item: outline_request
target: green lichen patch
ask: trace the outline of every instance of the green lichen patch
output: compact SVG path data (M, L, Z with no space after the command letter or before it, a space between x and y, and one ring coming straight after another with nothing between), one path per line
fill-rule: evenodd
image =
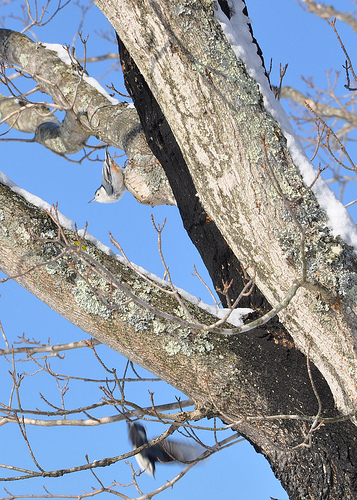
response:
M74 298L79 306L87 313L99 316L106 320L111 319L113 313L111 308L107 307L90 288L85 280L77 278L76 282L76 286L73 291Z
M214 349L214 345L209 339L209 334L205 333L194 333L189 329L184 329L177 332L175 340L171 339L168 342L165 347L166 352L172 357L180 352L186 356L190 356L196 354L206 354Z

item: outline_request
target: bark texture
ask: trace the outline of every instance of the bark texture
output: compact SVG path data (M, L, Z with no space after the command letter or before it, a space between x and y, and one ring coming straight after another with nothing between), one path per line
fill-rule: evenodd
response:
M318 408L305 365L305 358L298 350L277 343L272 335L260 328L247 334L229 337L197 331L189 322L173 298L149 284L116 258L106 255L87 240L78 241L78 234L64 228L62 236L58 237L58 227L46 213L29 203L6 187L0 185L0 268L10 276L16 275L19 283L74 324L189 395L197 405L197 415L218 416L227 422L236 422L236 426L272 464L273 469L292 499L356 498L357 429L350 421L326 424L314 432L311 447L294 447L305 442L307 434ZM328 386L318 371L312 366L312 374L323 408L323 416L338 415ZM209 323L213 319L196 307L189 306L191 313L204 323ZM295 415L294 419L265 417L287 414ZM63 249L70 246L73 251L62 254ZM178 316L175 322L171 318L172 311ZM312 417L305 421L296 420L305 416Z
M241 287L240 265L226 244L213 221L207 221L207 216L199 202L186 165L171 130L156 101L134 62L120 40L118 39L123 70L127 88L137 108L149 144L161 163L171 184L185 227L193 242L199 250L212 278L214 285L219 288L222 279L233 280L232 293L238 294ZM270 427L270 423L259 423L259 430L250 428L243 424L236 427L255 447L257 451L265 454L270 463L275 474L282 482L289 494L290 498L334 498L338 490L332 483L339 483L333 473L335 459L332 459L340 446L347 450L356 439L355 433L350 423L347 427L352 431L350 444L346 440L346 429L342 427L338 428L331 424L324 429L329 448L324 450L324 446L319 438L313 443L316 448L306 449L302 458L294 452L287 460L282 447L275 450L268 438L263 445L267 436L265 426ZM249 339L249 349L245 351L239 341L239 355L253 371L251 382L264 391L262 384L262 372L274 378L277 367L284 367L279 376L278 402L274 397L275 390L265 392L266 399L273 399L283 413L291 405L291 396L296 390L296 377L302 377L297 385L306 384L306 361L304 357L297 354L288 334L275 318L260 332L253 332ZM246 304L263 310L267 303L257 290L253 297L248 297ZM349 486L339 492L348 498L353 498L357 488L357 483L353 480L348 479ZM251 414L261 414L262 392L260 397L249 402ZM310 486L302 485L296 476L297 470L301 468L309 471L307 476ZM357 458L352 458L350 463L348 458L342 466L343 471L351 470L353 479L353 464ZM290 422L280 422L286 433L297 431ZM231 401L231 397L220 417L225 421L230 422L227 416ZM256 360L253 354L264 348L264 357ZM333 404L328 391L323 395ZM312 411L316 401L313 397L310 402ZM270 339L262 343L262 335L266 336ZM295 467L295 460L299 462L299 467ZM282 350L282 345L291 347ZM248 340L239 338L244 343ZM212 258L214 250L217 254Z
M149 146L163 167L172 188L185 229L198 250L206 266L221 300L226 307L226 296L219 292L227 284L231 283L228 293L231 304L236 299L242 290L246 281L244 272L237 258L227 244L213 220L208 217L198 198L197 193L185 161L175 138L159 106L129 53L118 37L119 49L126 87L135 104ZM251 307L261 313L267 312L270 307L265 298L256 287L252 294L242 298L239 307Z
M155 3L107 0L95 1L110 21L133 58L160 107L176 139L189 170L200 201L209 218L214 221L228 245L251 275L255 269L257 286L273 306L287 298L293 284L304 283L287 307L279 316L301 351L306 353L311 343L311 357L328 382L340 409L347 412L354 411L357 403L356 321L357 259L351 248L338 238L334 238L328 228L326 214L321 210L313 193L307 190L299 171L294 164L280 126L264 108L263 98L256 83L248 74L243 62L238 60L214 16L215 4L208 1L161 0ZM301 235L305 233L305 251L301 252ZM305 265L307 270L306 282L302 272Z
M225 262L225 276L238 269L236 258L252 273L256 271L258 287L272 305L282 301L293 283L304 284L280 317L297 346L304 353L311 343L311 356L328 383L316 369L312 370L324 417L338 415L334 400L342 411L356 411L357 389L355 341L356 323L356 257L345 243L331 235L326 225L326 218L312 193L308 192L286 146L286 141L278 125L264 108L261 93L242 62L236 58L213 14L215 4L208 0L159 0L155 2L123 0L96 0L97 4L112 23L137 65L154 98L162 113L155 118L151 131L164 131L149 141L167 149L163 155L171 165L178 158L181 171L172 169L172 185L178 192L182 170L187 166L192 180L187 227L191 224L197 240L201 238L198 226L209 226L212 219L215 229L204 232L208 242L215 242L220 258L227 243L228 255L215 263L216 250L208 257L213 268ZM84 330L167 381L194 399L202 415L217 415L227 422L232 422L267 458L292 499L356 499L356 427L350 422L327 423L313 432L309 447L308 432L319 407L305 365L305 358L286 337L278 343L269 327L231 337L199 331L187 318L172 298L141 279L116 259L102 253L88 241L78 243L78 236L68 229L63 232L72 249L62 255L63 239L57 240L58 229L48 216L13 193L9 188L0 187L0 267L54 309ZM139 147L133 147L133 135L142 133L138 118L125 107L112 108L97 95L88 100L86 92L92 93L77 77L68 84L68 68L63 66L55 83L41 89L49 93L56 89L59 101L76 86L78 99L72 99L71 110L86 133L98 123L97 138L118 140L135 155ZM32 66L43 51L39 45L33 60L26 37L9 34L1 29L0 50L9 60L20 64L35 77L39 76ZM307 420L265 417L278 414L308 416ZM192 306L190 311L204 323L212 319ZM134 134L120 128L122 119L127 120ZM109 120L104 108L110 109L118 120ZM305 232L305 259L299 242ZM307 268L307 281L302 283L303 263ZM151 101L150 93L145 93L144 104ZM79 102L88 106L84 115ZM196 192L202 207L194 202ZM172 320L172 310L179 319Z

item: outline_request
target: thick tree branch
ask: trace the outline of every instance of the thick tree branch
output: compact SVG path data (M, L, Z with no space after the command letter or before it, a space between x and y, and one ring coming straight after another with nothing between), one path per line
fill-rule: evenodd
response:
M172 321L163 319L131 302L125 294L116 289L108 276L116 277L126 287L132 288L142 301L150 298L151 305L170 312L179 309L170 295L162 292L137 276L134 271L118 260L105 254L87 240L78 241L78 234L68 229L62 229L65 239L91 258L90 268L86 269L83 260L70 253L59 259L58 228L52 218L14 193L7 186L0 186L1 242L0 267L10 275L19 274L17 281L55 310L88 333L188 394L197 404L197 415L218 415L246 436L269 458L276 473L288 490L296 488L294 477L306 477L298 485L303 499L310 486L310 480L303 472L307 466L314 468L322 488L331 488L331 476L322 473L321 453L328 448L334 456L342 457L333 465L345 479L332 487L337 497L343 498L344 492L351 486L357 461L354 448L347 453L341 453L356 433L356 428L349 422L334 423L329 433L325 429L314 433L311 450L292 448L304 440L302 424L293 420L272 423L270 419L256 422L243 417L254 417L259 406L260 415L295 414L297 409L306 416L316 415L316 402L302 355L296 350L277 345L265 331L260 329L233 337L224 337L211 333L199 333ZM312 376L324 410L322 416L336 416L333 401L327 386L317 370L312 368ZM92 274L95 264L108 270L107 278ZM193 307L192 312L210 321L206 313ZM337 437L343 434L347 443L343 446ZM269 373L266 372L266 360L269 360ZM289 462L295 467L285 467ZM25 273L30 267L34 271Z
M27 119L31 112L32 126L26 130L21 126L20 131L35 132L35 140L56 152L62 154L70 154L80 150L91 135L126 152L129 160L125 170L125 184L129 191L142 203L154 205L165 204L176 204L173 195L161 166L147 146L135 108L127 103L119 102L116 105L104 89L98 90L99 85L95 80L87 78L76 66L67 64L59 57L57 52L33 41L25 35L10 30L0 29L0 55L8 64L18 66L36 81L40 90L50 96L58 108L67 111L62 123L51 116L48 120L39 117L43 113L44 107L24 103L24 98L16 101L12 98L0 102L1 118L12 126L16 123L20 125L25 121L19 117L23 111ZM63 48L59 46L58 51L63 52Z
M287 147L287 142L279 125L264 107L262 96L256 83L248 74L242 61L238 60L215 18L211 2L182 4L179 0L169 2L164 0L152 4L140 3L140 17L132 2L95 1L113 25L143 75L171 128L187 164L200 200L208 216L216 223L229 246L251 275L255 272L258 287L273 306L282 300L293 283L301 280L302 261L300 251L301 227L308 236L306 240L307 288L300 291L280 317L299 348L305 352L311 340L311 357L329 382L340 408L350 412L357 403L357 362L353 335L356 319L356 302L353 287L345 286L338 277L342 272L350 283L356 283L357 260L352 250L342 240L334 238L327 228L327 218L312 192L308 191ZM188 29L188 26L200 26L200 31Z
M196 190L186 164L176 140L158 104L132 58L118 37L121 62L124 73L125 83L138 111L148 143L163 167L170 183L180 212L185 229L198 250L212 279L214 287L225 307L231 304L241 292L245 284L246 274L232 251L227 244L213 220L209 218L198 198ZM266 312L271 308L261 293L255 287L253 292L241 300L239 307L251 307L261 313ZM230 303L228 304L225 296L220 291L224 283L231 283L227 293Z

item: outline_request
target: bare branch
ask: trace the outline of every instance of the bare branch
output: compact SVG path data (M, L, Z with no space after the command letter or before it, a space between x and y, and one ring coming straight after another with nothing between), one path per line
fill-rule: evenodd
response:
M336 27L336 18L331 21L327 21L328 23L332 28L336 36L345 55L346 59L346 64L344 67L346 71L347 85L344 87L351 91L353 91L357 89L355 88L351 88L350 81L349 72L350 70L352 74L355 82L357 82L357 77L353 68L352 62L339 34Z
M90 343L93 343L93 345L99 345L102 343L95 339L91 339L89 340L84 340L65 344L49 345L45 345L33 347L24 347L14 348L0 349L0 356L3 356L11 354L26 354L30 356L34 354L41 353L50 353L54 354L60 352L68 350L76 349L84 347L90 347Z
M352 14L348 12L344 12L337 10L331 5L326 5L314 0L298 0L301 6L305 7L305 10L314 14L323 19L329 20L327 19L335 18L351 26L353 30L357 33L357 22L356 18Z

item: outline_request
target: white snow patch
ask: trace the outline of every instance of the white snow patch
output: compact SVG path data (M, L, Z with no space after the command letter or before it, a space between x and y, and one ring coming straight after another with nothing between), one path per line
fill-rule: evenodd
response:
M58 56L66 65L71 66L72 62L67 50L64 45L49 43L42 43L41 41L41 45L42 45L47 49L56 52Z
M5 175L4 173L0 172L0 183L9 187L14 192L26 199L30 203L43 210L52 211L54 210L52 205L22 188L18 186ZM72 229L73 225L73 221L65 216L59 212L57 212L61 226L67 229Z
M66 48L59 44L43 43L41 44L49 50L56 52L59 58L68 66L72 66L72 61L70 57ZM96 79L87 75L84 73L80 76L82 76L84 81L93 87L101 94L104 96L114 105L119 103L119 101L111 96L109 94L99 83Z
M196 305L202 309L206 311L212 315L220 319L225 319L229 312L229 316L226 320L227 323L232 325L236 327L240 327L244 324L243 317L255 311L249 308L238 308L231 310L227 308L220 308L216 306L209 305L200 301Z
M283 133L287 140L287 144L293 160L300 170L306 186L310 186L316 177L317 171L307 157L300 140L295 133L289 120L279 101L276 100L271 90L255 45L252 40L248 25L250 21L243 13L244 3L240 0L231 0L230 4L233 6L233 14L230 21L219 7L214 13L238 59L243 60L249 74L258 84L263 97L265 108L281 126ZM320 176L312 188L322 209L326 211L328 218L328 226L334 236L340 236L348 244L354 247L357 253L357 226L348 212L336 197L334 193Z

